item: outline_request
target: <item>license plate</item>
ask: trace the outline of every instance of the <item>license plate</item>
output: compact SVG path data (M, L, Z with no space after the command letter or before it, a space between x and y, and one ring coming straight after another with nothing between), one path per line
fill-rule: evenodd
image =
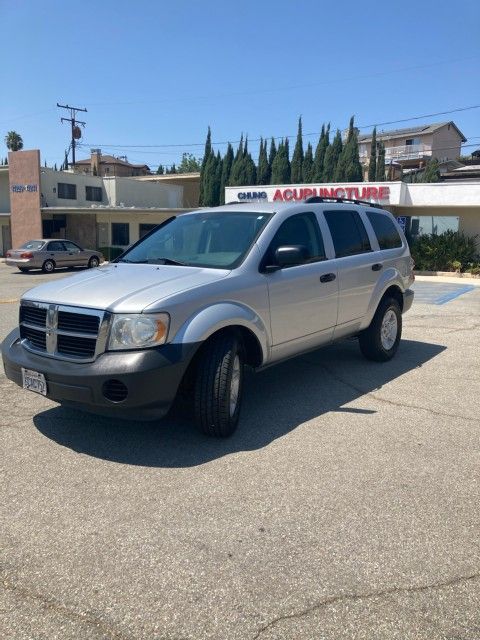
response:
M47 386L46 381L44 375L38 372L23 368L22 367L23 388L30 391L46 396L47 392Z

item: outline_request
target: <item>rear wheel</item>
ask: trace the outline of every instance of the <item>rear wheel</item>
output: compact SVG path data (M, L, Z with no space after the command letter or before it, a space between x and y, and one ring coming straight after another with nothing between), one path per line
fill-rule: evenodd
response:
M380 303L369 327L359 335L359 343L362 354L368 359L381 362L390 360L395 355L401 338L402 328L402 316L400 306L398 302L395 298L385 298Z
M43 263L42 270L45 273L52 273L55 269L55 263L51 259L47 260Z
M98 257L94 256L92 256L89 261L88 264L88 268L95 268L99 266L99 261Z
M194 402L196 423L205 434L218 437L226 437L232 434L238 425L242 396L244 369L244 358L242 344L234 334L223 333L214 338L205 346L203 354L199 358L194 390Z

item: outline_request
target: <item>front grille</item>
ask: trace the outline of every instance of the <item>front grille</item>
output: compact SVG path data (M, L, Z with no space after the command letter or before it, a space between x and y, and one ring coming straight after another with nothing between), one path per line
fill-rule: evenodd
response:
M20 326L20 334L22 339L26 339L35 349L46 351L46 333L43 331L34 329L30 327Z
M64 311L59 311L58 316L58 329L70 332L80 333L97 334L99 326L100 318L99 316L88 315L79 313L72 313Z
M47 310L46 308L26 306L20 306L20 322L24 322L29 324L38 326L45 327L46 321Z
M57 345L57 353L78 358L90 358L94 356L96 344L96 338L86 338L82 337L58 334Z
M36 352L40 351L50 357L75 361L91 361L105 350L109 315L101 311L43 303L37 303L24 301L20 309L20 334L25 348Z

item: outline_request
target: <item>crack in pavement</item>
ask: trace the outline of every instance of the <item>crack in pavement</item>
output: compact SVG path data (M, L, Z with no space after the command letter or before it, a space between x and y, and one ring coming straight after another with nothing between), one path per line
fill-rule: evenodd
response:
M364 396L370 396L379 402L394 406L424 411L433 415L458 419L478 424L478 419L472 418L466 416L445 412L438 411L434 409L418 405L401 402L383 398L372 392L361 388L347 381L336 374L330 369L324 365L303 358L302 361L313 366L322 368L335 380Z
M467 576L461 576L442 582L438 582L425 585L402 587L393 587L382 590L356 594L345 594L336 596L332 596L303 609L299 611L288 614L280 615L262 626L251 639L256 640L266 631L275 626L282 621L301 618L330 605L340 602L361 600L385 597L390 595L416 593L449 587L480 578L480 573L475 573Z
M18 596L40 602L46 610L50 610L74 621L83 623L95 627L109 638L113 640L134 640L132 636L128 636L116 629L108 623L91 614L78 612L67 606L53 599L36 592L31 591L26 588L16 585L6 578L3 578L1 583L5 590L9 591Z

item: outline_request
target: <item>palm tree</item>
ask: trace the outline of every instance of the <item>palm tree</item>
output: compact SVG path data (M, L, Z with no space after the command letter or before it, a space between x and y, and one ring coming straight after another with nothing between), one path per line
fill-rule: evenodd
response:
M10 151L20 151L23 147L23 141L21 136L17 132L13 131L9 131L5 137L5 143L7 147Z

